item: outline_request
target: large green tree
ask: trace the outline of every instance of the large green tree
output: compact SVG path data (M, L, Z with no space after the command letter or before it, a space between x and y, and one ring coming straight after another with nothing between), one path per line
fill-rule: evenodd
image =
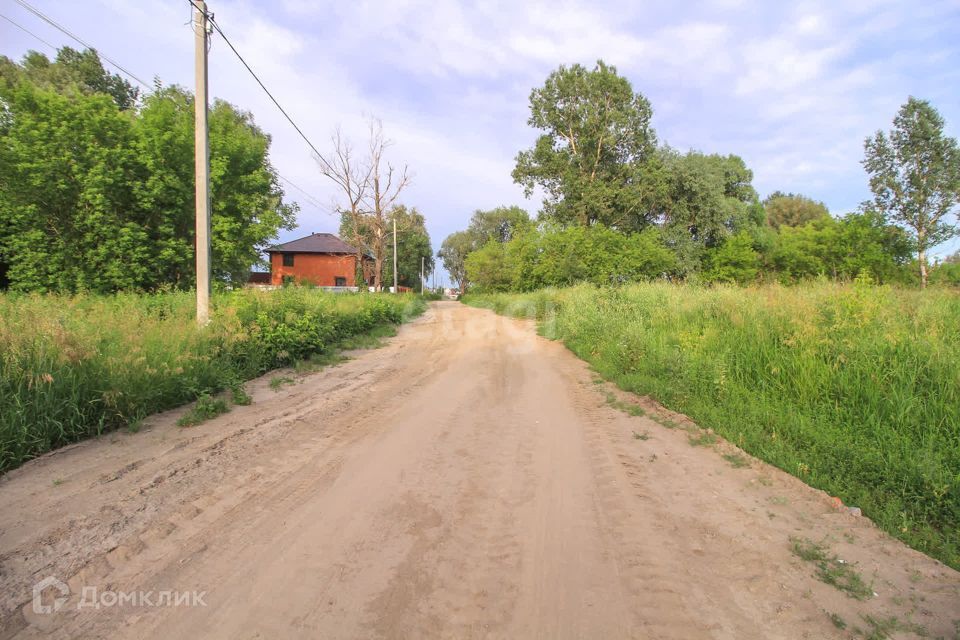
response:
M120 76L106 72L96 51L90 49L78 51L69 47L62 47L58 52L55 60L51 61L43 54L33 51L28 52L19 65L5 57L0 57L0 78L13 81L23 78L44 89L51 89L61 94L82 93L87 95L102 94L110 96L121 110L135 108L141 91Z
M532 224L529 214L523 209L517 206L503 206L488 210L476 210L471 218L468 229L475 237L475 241L478 247L484 245L491 240L503 243L508 242L516 235L530 228Z
M644 162L656 148L656 137L650 122L652 110L647 98L634 91L629 81L617 73L616 68L599 61L591 71L577 63L570 67L562 66L549 75L544 85L533 90L530 96L530 126L542 131L533 148L518 153L513 179L523 186L528 198L538 186L547 193L543 205L543 215L562 224L588 225L598 222L619 228L639 228L647 210L643 178Z
M434 270L434 260L429 233L426 228L424 216L414 207L409 209L403 205L397 205L390 210L387 216L390 229L396 220L397 236L397 262L398 284L419 290L421 266L423 264L424 276L428 277ZM393 246L392 238L387 244L384 266L384 280L389 287L393 285Z
M9 286L19 290L104 291L191 286L194 272L193 108L191 95L176 87L161 88L145 97L137 109L123 108L116 83L95 84L94 79L108 74L87 69L98 60L89 54L59 55L57 61L46 65L34 53L23 66L4 61L0 67L0 200L0 263L7 263ZM219 281L241 282L280 228L292 227L296 208L284 205L276 174L268 160L269 138L254 123L251 116L222 101L214 101L210 119L213 272Z
M445 268L461 292L465 292L468 286L465 262L470 253L476 250L475 235L465 230L452 233L443 241L437 255L441 260Z
M775 229L779 229L781 226L796 227L817 219L829 216L829 211L825 204L799 194L787 193L776 191L767 197L763 202L768 224Z
M958 234L957 223L950 218L960 200L960 153L956 139L944 135L944 119L929 102L910 97L898 112L888 135L881 131L866 140L863 164L868 174L876 208L909 231L917 254L921 288L926 286L928 277L927 254L930 249Z
M727 238L744 231L750 234L756 244L761 245L766 242L765 217L752 183L752 172L740 157L732 155L705 154L693 151L683 154L668 148L660 149L658 162L663 166L662 185L659 189L654 208L655 219L662 225L666 242L677 252L680 272L684 275L701 271L706 251L722 246Z

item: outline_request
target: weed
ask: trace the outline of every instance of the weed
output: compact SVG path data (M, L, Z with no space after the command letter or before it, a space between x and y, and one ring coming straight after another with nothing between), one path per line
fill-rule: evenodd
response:
M205 421L216 417L229 411L229 407L224 399L212 397L208 394L204 394L199 397L193 407L177 421L177 425L183 427L188 427L197 425Z
M276 291L237 290L213 295L211 324L199 330L195 320L195 301L190 292L99 295L27 295L0 292L0 474L44 452L90 436L119 429L138 430L140 418L228 389L233 385L328 350L358 334L391 335L393 325L413 317L425 308L425 302L414 296L330 294L295 286Z
M791 538L791 547L793 554L805 561L813 563L817 567L816 577L823 582L832 586L852 597L859 600L866 600L873 595L872 586L867 584L856 570L849 564L829 553L825 545L816 543L806 538Z
M772 504L780 506L785 506L789 504L789 499L784 496L771 496L768 501Z
M607 404L634 417L646 415L644 409L638 405L620 400L613 393L607 393L606 398Z
M245 406L252 404L252 397L248 394L243 385L239 383L231 386L231 400L234 405Z
M723 458L735 468L742 468L749 467L750 463L748 458L738 453L732 453L730 454L724 454Z
M847 623L839 614L835 613L829 613L828 616L831 621L836 628L842 630L847 627Z
M711 446L719 440L716 435L707 431L702 431L696 435L692 435L688 437L689 443L693 446Z
M632 435L634 439L638 440L647 441L650 437L649 433L645 431L641 433L634 431Z
M273 391L278 392L283 386L292 384L296 383L294 379L288 376L273 376L269 382L269 386Z
M860 616L869 627L868 629L864 630L858 628L855 630L859 635L863 635L867 640L887 640L893 637L893 633L904 632L912 633L921 637L927 637L929 634L925 627L911 622L902 622L896 616L892 616L885 618L878 618L868 614Z
M54 479L52 483L54 487L55 486L59 486L62 485L65 481L64 479L58 478L59 479Z

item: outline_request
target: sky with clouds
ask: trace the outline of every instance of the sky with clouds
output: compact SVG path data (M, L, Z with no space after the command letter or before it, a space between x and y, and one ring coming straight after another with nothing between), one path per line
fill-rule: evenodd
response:
M369 116L379 117L392 144L392 161L409 165L416 179L401 200L425 213L435 249L446 235L464 227L473 210L517 203L535 214L540 202L526 199L510 177L516 152L531 145L537 133L527 126L529 92L560 64L609 62L652 102L658 138L676 148L739 154L754 171L754 184L762 197L775 190L799 192L825 202L834 214L849 211L870 195L861 165L864 138L879 128L886 128L909 94L930 100L946 119L949 135L960 135L960 1L847 0L780 2L744 0L702 0L698 2L459 2L405 0L373 2L210 0L209 7L220 26L313 142L324 152L337 125L361 145ZM35 6L142 78L193 86L193 47L188 0L29 0ZM214 37L210 57L210 92L254 113L257 123L273 137L272 161L282 175L320 200L320 207L292 187L287 189L290 199L300 202L299 230L283 234L283 240L314 231L337 231L338 219L330 213L334 189L320 174L307 147L222 42ZM0 13L54 45L75 44L11 0L0 0ZM29 48L51 53L47 45L0 19L0 53L18 60Z

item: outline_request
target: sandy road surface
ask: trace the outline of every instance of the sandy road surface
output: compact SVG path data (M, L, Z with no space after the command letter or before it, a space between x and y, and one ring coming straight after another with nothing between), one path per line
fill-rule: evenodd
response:
M862 615L910 621L935 636L953 637L960 614L960 574L882 535L866 520L833 510L823 495L758 462L736 470L715 449L690 446L686 433L608 407L605 388L561 345L536 337L531 325L453 303L438 303L385 346L274 392L264 379L251 384L255 403L192 429L176 428L177 411L154 417L141 433L108 436L47 455L0 479L0 637L228 638L851 638L853 626L869 628ZM798 535L825 541L873 582L877 597L862 603L813 578L813 568L791 555L789 538ZM35 613L30 588L47 575L67 581L71 593L56 613ZM204 606L157 606L162 591L201 592ZM102 606L78 608L84 588L96 588ZM153 594L114 605L103 593ZM840 632L827 615L836 612L850 627ZM46 590L40 603L52 604L55 593Z

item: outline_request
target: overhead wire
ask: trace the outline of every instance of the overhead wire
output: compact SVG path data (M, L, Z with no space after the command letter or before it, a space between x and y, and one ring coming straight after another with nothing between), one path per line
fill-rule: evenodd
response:
M205 15L207 20L220 36L269 98L315 154L318 160L323 164L330 168L329 163L297 124L272 93L239 52L216 21L211 13L203 10L194 0L188 0L197 10Z
M293 120L243 58L229 40L223 31L208 12L207 16L208 20L268 96L322 162L326 164L326 160L300 128ZM27 3L23 0L14 0L19 4L32 13L54 27L86 48L97 52L98 56L128 76L148 89L152 87L127 70L123 66L100 52L97 48L75 35L69 30ZM309 203L321 210L327 209L318 198L278 172L277 176L282 180L304 195ZM3 14L0 16L23 31L54 50L59 50L57 47ZM198 5L192 0L188 0L198 11L202 11Z
M127 76L145 88L150 89L151 85L140 78L109 57L53 19L34 7L24 0L14 0L20 5L27 10L43 20L86 48L97 52L98 56L113 66Z
M26 33L52 49L56 52L57 48L46 40L31 31L5 15L0 14L0 18L4 19Z

